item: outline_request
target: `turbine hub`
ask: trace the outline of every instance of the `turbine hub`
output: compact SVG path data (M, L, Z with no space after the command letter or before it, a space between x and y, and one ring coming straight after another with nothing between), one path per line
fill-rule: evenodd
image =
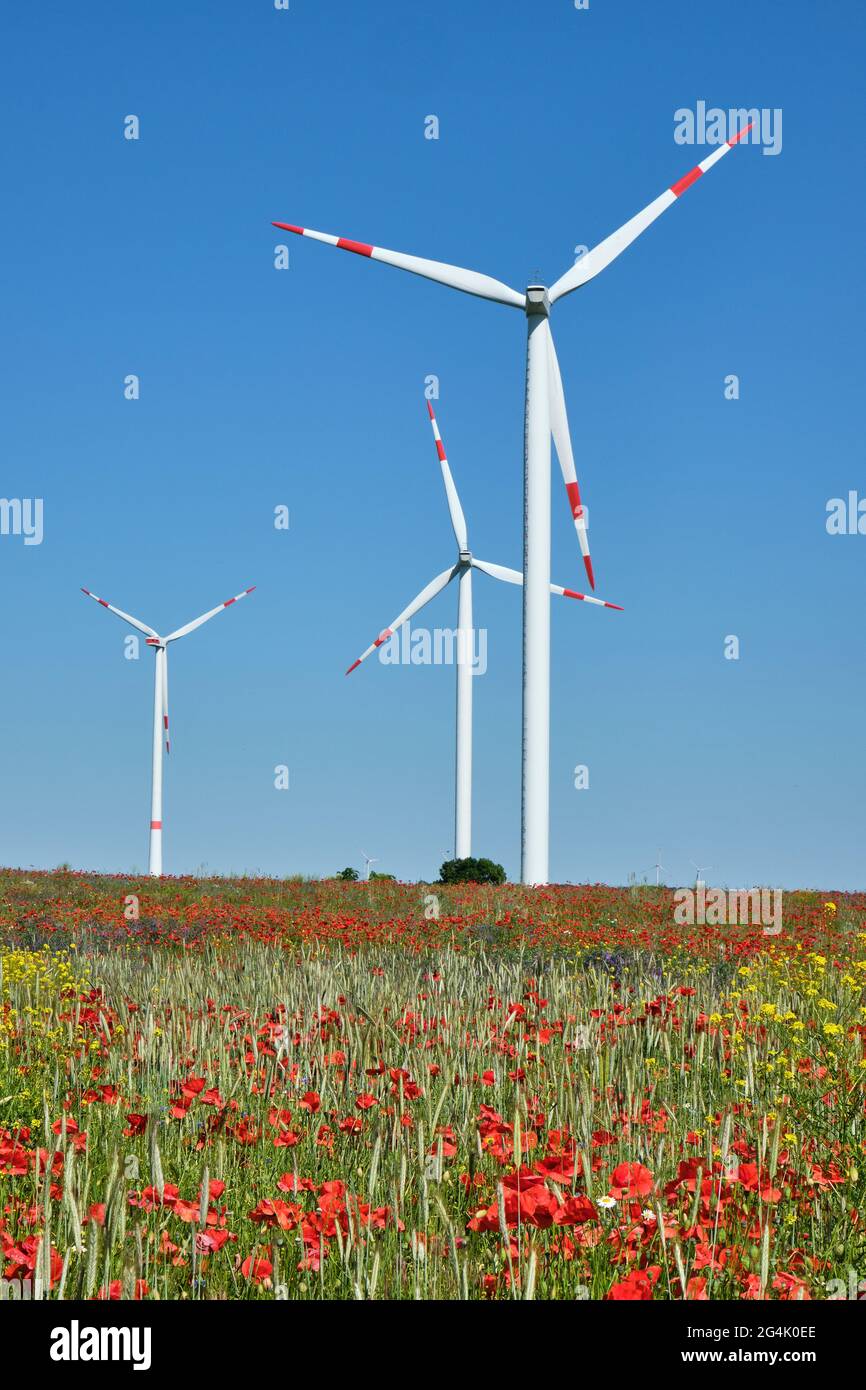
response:
M525 309L527 316L539 316L548 317L551 306L547 287L540 285L533 285L526 288L526 304Z
M471 566L472 560L471 552L467 549L459 551L459 563L465 567Z

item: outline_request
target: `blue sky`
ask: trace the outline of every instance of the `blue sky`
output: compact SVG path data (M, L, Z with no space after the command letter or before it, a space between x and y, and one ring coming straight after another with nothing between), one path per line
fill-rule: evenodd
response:
M860 399L863 375L862 8L848 3L764 5L594 0L580 12L568 0L353 4L298 0L279 13L269 0L62 4L52 1L5 16L2 495L44 498L44 543L0 536L5 659L0 857L5 864L123 870L146 866L152 658L123 659L124 626L79 595L82 584L165 632L252 583L258 591L171 651L172 757L166 771L165 871L331 872L368 852L399 877L433 876L453 839L453 667L344 669L454 552L423 396L425 377L440 378L439 420L478 555L521 566L524 326L518 314L296 238L287 272L274 270L275 218L482 270L517 287L564 273L578 244L600 241L710 151L676 146L674 111L697 104L783 109L782 153L741 145L600 277L559 305L553 319L600 594L626 607L622 615L563 602L553 608L551 875L555 880L620 882L651 874L658 846L670 883L690 882L694 859L719 883L864 888L864 537L826 534L827 499L866 489ZM488 673L476 681L474 849L519 872L520 594L478 577L475 620L488 629ZM553 483L553 579L579 588L583 570L556 471ZM453 588L428 609L430 626L454 625ZM141 118L140 140L122 138L127 114ZM140 400L123 399L127 374L140 375ZM740 400L723 398L728 373L740 376ZM740 637L740 660L724 660L726 635ZM290 530L273 529L278 504L290 507ZM576 765L589 766L590 789L574 790ZM289 791L273 787L278 764L290 767ZM440 118L440 139L423 138L429 114Z

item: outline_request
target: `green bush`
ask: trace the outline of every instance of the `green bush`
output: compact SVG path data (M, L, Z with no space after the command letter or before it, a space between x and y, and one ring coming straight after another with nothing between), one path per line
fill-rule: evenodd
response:
M506 873L502 866L487 858L468 857L444 862L440 869L440 881L447 884L471 882L497 885L506 882Z

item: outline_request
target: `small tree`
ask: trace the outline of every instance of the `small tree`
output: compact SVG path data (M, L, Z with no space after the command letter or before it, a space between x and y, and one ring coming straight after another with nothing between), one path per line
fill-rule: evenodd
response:
M353 882L359 880L359 874L357 870L351 867L346 867L336 875L338 880Z
M443 862L440 872L441 882L447 884L471 882L498 885L507 881L504 867L487 858L466 857Z

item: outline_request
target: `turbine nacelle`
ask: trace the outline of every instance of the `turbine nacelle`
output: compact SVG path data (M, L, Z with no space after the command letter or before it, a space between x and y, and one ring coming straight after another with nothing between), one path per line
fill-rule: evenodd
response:
M549 317L551 305L548 288L542 285L532 285L527 288L525 296L525 311L528 317L537 316Z

